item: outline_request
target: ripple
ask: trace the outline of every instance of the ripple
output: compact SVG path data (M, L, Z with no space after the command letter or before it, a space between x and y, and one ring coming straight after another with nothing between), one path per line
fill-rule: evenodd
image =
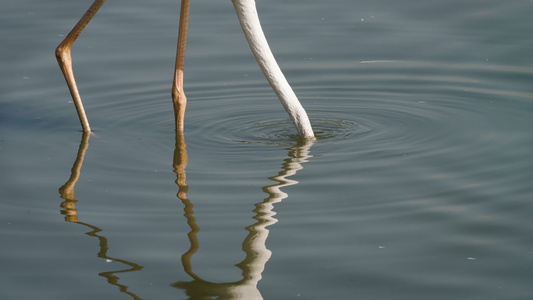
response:
M249 143L266 143L281 144L285 143L290 144L299 139L296 133L292 123L288 118L283 120L263 121L250 124L243 124L242 129L247 135L248 140L234 139L235 141ZM362 126L348 120L320 118L313 118L312 124L316 137L318 141L338 141L350 138L352 135L363 134L371 130L368 127Z
M444 157L448 160L467 161L474 164L482 157L494 157L501 144L490 142L498 139L514 141L525 134L508 134L511 128L523 128L528 115L526 99L529 94L492 91L489 87L494 84L492 72L501 72L501 68L472 65L459 68L438 63L401 61L384 63L358 63L331 66L326 61L322 73L338 75L321 78L314 76L304 85L296 83L297 93L308 113L319 144L336 145L336 152L348 155L379 154L366 162L366 166L393 165L397 156L408 156L412 159ZM188 145L230 153L237 156L243 149L237 146L244 143L283 146L293 145L299 140L294 127L274 94L262 77L250 80L226 79L211 82L206 87L204 82L189 82L185 88L189 102L186 115L186 136ZM97 96L112 99L87 109L94 128L118 129L142 135L154 142L173 131L173 117L168 85L154 80L140 87L140 82L126 83L121 96L114 93L119 87L107 87ZM528 69L512 77L531 75ZM515 107L525 107L521 111Z

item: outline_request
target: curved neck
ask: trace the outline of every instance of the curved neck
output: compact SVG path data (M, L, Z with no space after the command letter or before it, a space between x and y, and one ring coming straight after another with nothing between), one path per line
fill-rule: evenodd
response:
M240 23L250 47L262 71L277 95L283 106L289 115L301 138L314 138L314 134L307 114L286 79L276 61L270 49L267 41L261 27L254 0L232 0L236 10Z

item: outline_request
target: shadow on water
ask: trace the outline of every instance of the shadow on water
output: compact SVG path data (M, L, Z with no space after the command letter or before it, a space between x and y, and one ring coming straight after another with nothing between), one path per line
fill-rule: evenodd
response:
M181 258L184 270L193 280L188 282L178 282L171 285L177 288L183 289L190 299L204 299L214 297L222 299L263 299L257 285L267 262L271 256L271 251L266 248L266 242L269 232L267 227L277 222L273 208L275 203L280 202L289 196L281 188L299 183L288 178L303 168L302 164L308 161L310 149L314 141L299 141L297 145L289 148L288 157L283 161L281 170L274 176L268 178L276 183L261 188L269 196L261 202L255 204L254 213L255 223L245 228L249 233L243 242L242 248L246 255L245 259L236 266L242 270L242 279L234 282L217 283L204 280L194 272L191 260L200 247L197 235L200 229L194 216L194 204L187 198L188 187L186 180L186 169L188 161L185 139L183 132L176 132L176 143L173 160L173 168L177 176L176 183L178 187L177 197L181 200L184 205L185 216L190 229L188 236L190 243L190 248ZM61 204L61 214L65 215L65 220L85 226L91 229L86 235L98 238L100 249L97 256L104 259L120 262L129 267L121 270L98 273L110 283L118 287L120 291L130 296L134 299L142 299L130 291L128 286L119 283L119 278L117 274L142 270L143 266L132 262L108 256L108 239L102 235L102 229L90 224L78 221L78 215L76 207L75 186L80 176L83 163L89 144L90 133L83 133L76 160L72 168L70 178L59 190L61 196L64 200Z

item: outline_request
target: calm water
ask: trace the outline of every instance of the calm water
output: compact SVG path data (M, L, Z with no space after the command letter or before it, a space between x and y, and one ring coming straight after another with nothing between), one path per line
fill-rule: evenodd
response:
M230 1L192 1L185 89L189 100L185 136L174 136L170 91L176 44L178 1L109 0L73 48L76 76L94 134L84 137L52 51L90 4L91 0L69 1L6 0L0 13L0 161L1 299L295 299L532 299L533 295L533 183L533 21L533 1L443 1L354 1L350 0L258 1L264 28L280 64L308 112L319 138L315 143L299 144L286 116L249 52Z

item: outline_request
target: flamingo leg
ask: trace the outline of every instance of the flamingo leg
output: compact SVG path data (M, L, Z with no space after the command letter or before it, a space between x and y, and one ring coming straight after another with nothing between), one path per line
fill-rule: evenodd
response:
M172 91L173 104L175 116L176 130L178 132L183 131L184 127L184 118L187 101L183 88L185 55L187 35L190 3L190 0L181 0L179 27L176 60L175 72Z
M84 29L106 0L95 0L91 6L71 31L56 49L56 56L60 68L65 78L74 103L84 132L90 132L91 130L77 86L73 72L71 53L71 47Z

